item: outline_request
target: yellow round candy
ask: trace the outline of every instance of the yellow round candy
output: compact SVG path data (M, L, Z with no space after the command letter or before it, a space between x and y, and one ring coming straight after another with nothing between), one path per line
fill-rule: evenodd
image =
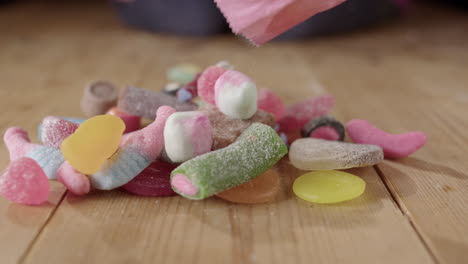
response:
M84 174L92 174L98 171L103 163L116 152L119 146L122 135L125 129L125 124L119 117L111 115L100 115L89 119L82 123L76 131L62 142L61 146L61 150L64 157L71 165L76 170Z
M361 178L349 173L338 171L315 171L303 175L296 179L293 185L293 192L300 198L310 202L324 204L337 203L353 199L359 197L365 190L366 183Z

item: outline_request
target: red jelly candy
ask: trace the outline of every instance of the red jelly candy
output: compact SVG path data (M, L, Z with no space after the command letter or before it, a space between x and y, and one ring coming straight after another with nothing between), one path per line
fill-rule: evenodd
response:
M198 94L202 100L211 104L215 104L215 84L219 77L227 71L225 68L216 66L210 66L204 71L198 79L197 82Z
M171 186L170 179L170 175L172 171L177 167L177 165L159 161L155 161L132 180L128 183L122 186L123 189L133 194L141 196L150 196L154 197L161 196L169 196L175 194Z
M283 132L289 132L299 130L301 130L304 125L311 120L316 118L320 116L327 115L331 109L334 105L335 101L333 96L328 95L324 95L314 98L308 99L304 101L297 103L287 107L286 110L285 116L279 121L280 127Z
M116 107L113 107L106 113L112 115L117 116L122 119L122 120L125 124L125 129L124 133L129 133L140 129L141 117L137 116L131 115L122 111Z
M43 169L33 159L26 157L22 157L11 162L0 179L0 194L9 200L18 203L32 205L38 205L48 200L50 189L49 181Z
M263 110L263 111L271 113L275 116L275 120L279 120L284 116L285 112L285 106L282 100L271 91L272 90L266 89L259 89L258 92L258 98L257 102L258 108Z

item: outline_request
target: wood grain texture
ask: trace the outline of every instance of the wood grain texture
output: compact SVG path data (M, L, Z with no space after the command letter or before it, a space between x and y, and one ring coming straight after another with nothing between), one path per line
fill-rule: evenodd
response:
M0 198L0 263L103 263L341 263L457 263L468 256L466 209L468 195L466 181L466 125L468 66L468 37L462 33L468 26L468 18L453 11L425 8L413 18L363 32L300 42L278 42L256 49L228 35L201 39L148 34L123 27L103 3L57 3L52 4L21 3L0 9L0 77L3 86L0 92L3 114L0 118L0 132L13 125L25 127L35 139L37 123L46 115L80 116L79 98L86 83L98 79L113 80L119 87L128 84L157 90L165 84L165 69L179 62L193 62L204 66L226 59L254 78L261 87L269 87L289 103L328 91L337 97L336 116L340 119L364 118L389 131L423 130L429 134L429 145L412 157L399 161L387 161L378 166L379 176L374 168L355 169L350 172L362 176L368 184L364 196L350 202L328 206L308 204L294 197L291 190L292 181L303 172L293 168L285 158L277 167L282 176L283 190L276 202L264 205L234 205L215 198L193 202L180 197L162 198L145 198L132 196L121 191L97 192L83 198L67 195L55 212L55 206L63 193L63 188L55 184L50 206L32 208L13 205ZM0 152L2 168L8 163L5 149Z

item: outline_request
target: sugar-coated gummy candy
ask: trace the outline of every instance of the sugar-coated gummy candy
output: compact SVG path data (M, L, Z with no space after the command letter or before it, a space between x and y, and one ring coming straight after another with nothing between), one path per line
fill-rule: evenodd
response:
M118 90L115 85L109 82L105 81L95 81L85 87L80 106L83 113L89 117L106 113L106 111L117 104L118 94Z
M169 116L175 112L174 108L167 106L161 106L156 113L156 118L151 124L140 130L130 133L121 146L101 167L99 171L93 174L89 175L92 186L98 189L105 190L109 190L117 188L127 183L133 179L159 157L164 145L163 132L166 121Z
M121 110L116 107L112 107L107 113L108 114L113 115L118 117L121 118L125 125L125 128L124 133L129 133L140 129L141 127L141 117L139 116L131 115Z
M213 141L211 125L207 115L202 112L196 111L189 111L187 112L177 112L173 114L167 119L164 131L164 142L165 152L170 160L175 163L180 163L207 152L211 150Z
M286 146L273 128L259 123L254 123L246 130L241 135L235 142L227 147L201 155L185 162L175 169L171 174L171 183L174 191L187 198L196 200L200 200L252 180L270 168L285 155L288 151Z
M7 148L9 153L10 161L18 159L25 156L28 153L34 149L41 146L37 144L32 144L29 137L27 132L23 129L18 127L9 127L5 132L3 138L5 144Z
M375 165L383 160L383 151L379 146L371 145L347 143L336 141L332 141L310 138L302 138L293 142L290 148L289 157L292 164L296 167L303 170L322 170L345 169L357 167L362 167Z
M252 180L235 187L222 192L216 194L216 196L224 200L236 203L256 204L261 203L265 203L273 201L276 197L280 189L280 179L277 171L273 168L266 171Z
M219 77L227 71L227 69L223 67L219 66L211 66L205 69L201 75L198 79L197 84L198 94L202 100L214 105L215 103L215 84Z
M51 116L47 116L42 120L40 137L41 141L44 145L53 147L60 148L62 141L75 132L78 128L79 124L57 117Z
M4 197L13 202L18 203L32 205L38 205L47 202L50 191L50 187L48 179L41 167L31 158L23 157L13 161L8 165L0 179L0 194Z
M85 195L89 193L91 188L89 178L85 175L77 171L66 161L60 166L60 167L57 171L57 178L67 189L69 191L75 195Z
M208 117L210 121L212 127L213 141L213 151L227 146L234 142L241 134L245 130L252 124L257 122L262 123L271 127L275 127L275 120L273 115L269 113L259 110L249 119L244 120L240 119L234 119L227 116L220 112L214 105L208 105L203 108L200 111L204 112Z
M338 141L344 141L345 133L345 129L343 125L338 121L334 118L330 116L321 116L310 121L302 128L301 132L303 137L310 137L311 134L315 131L320 128L326 127L330 127L334 129L338 134Z
M184 84L189 82L193 80L197 74L201 71L199 67L197 65L186 63L182 64L179 64L172 67L168 69L167 76L168 81L176 82Z
M256 85L249 77L242 73L234 70L228 70L218 78L215 84L215 103L219 110L226 115L232 118L245 119L251 118L257 111L257 90Z
M285 112L285 106L282 100L277 96L269 89L262 88L264 89L258 89L258 98L257 105L258 103L258 108L266 112L272 113L277 121L281 119L284 116Z
M153 91L145 89L128 86L123 91L119 99L118 104L118 108L125 112L129 114L143 117L149 119L154 120L157 109L162 106L170 106L174 108L178 111L191 111L197 109L196 105L188 102L180 102L176 97L160 92Z
M406 157L417 151L425 145L427 138L423 132L417 131L408 132L400 134L390 134L374 126L367 121L355 119L350 121L346 125L346 129L348 134L352 141L356 143L371 144L380 146L383 150L386 159L387 158L394 159Z
M328 95L324 95L319 97L311 98L306 100L286 107L286 111L284 116L279 122L282 131L287 132L298 131L302 129L305 124L311 120L316 118L320 116L327 115L331 109L334 105L335 101L334 97Z
M337 203L354 199L358 197L364 193L366 185L364 180L352 174L340 171L316 171L307 173L297 178L293 184L293 192L300 198L309 202L323 204L328 204Z
M156 161L151 164L128 183L122 186L122 190L123 189L130 193L141 196L148 196L152 197L169 196L177 194L173 190L170 183L170 173L178 166L176 165L160 161Z
M56 117L55 115L55 118L57 118L61 120L65 120L79 125L80 124L87 120L86 119L70 117ZM44 142L42 140L42 121L38 126L38 138L40 142L44 144Z
M62 142L61 150L65 159L78 171L84 174L92 174L98 171L103 163L115 152L119 146L122 135L125 128L125 124L120 118L112 115L102 115L93 117L82 123L76 131Z
M56 179L56 172L64 160L62 154L58 148L36 144L32 144L26 131L17 127L12 127L7 129L4 135L4 141L9 152L11 161L24 157L28 157L36 161L36 162L42 169L49 179Z

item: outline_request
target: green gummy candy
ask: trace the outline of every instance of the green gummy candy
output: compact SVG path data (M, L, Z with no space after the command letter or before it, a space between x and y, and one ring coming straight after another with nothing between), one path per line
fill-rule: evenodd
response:
M185 162L175 169L171 174L171 181L174 191L187 198L197 200L203 199L251 180L257 177L271 167L287 154L288 150L282 139L278 135L275 130L269 126L259 123L254 123L242 133L236 141L227 147L201 155ZM184 175L189 181L189 185L196 188L196 193L192 195L183 192L175 186L173 180L175 175Z

